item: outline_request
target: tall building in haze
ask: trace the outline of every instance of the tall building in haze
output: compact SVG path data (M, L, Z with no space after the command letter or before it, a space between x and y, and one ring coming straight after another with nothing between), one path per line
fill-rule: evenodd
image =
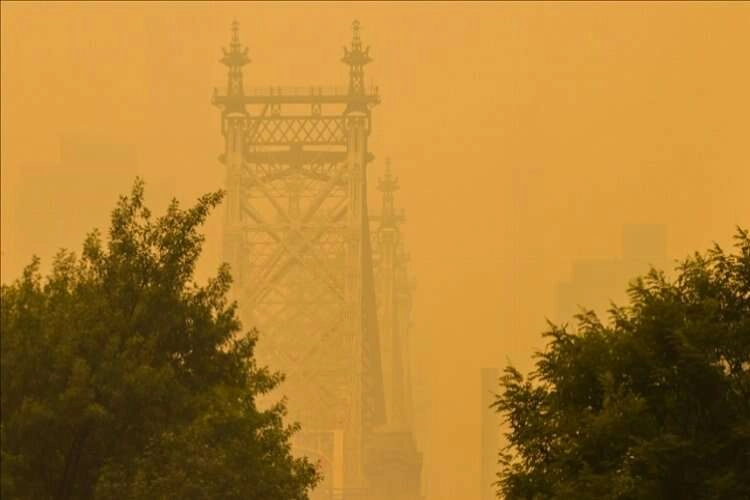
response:
M129 193L137 173L137 155L134 147L105 139L76 136L66 136L61 139L59 161L28 163L23 166L23 172L10 196L9 205L12 211L11 224L3 250L12 254L12 271L15 275L30 259L32 255L40 256L45 266L61 247L80 253L84 237L96 227L106 233L111 213L120 195Z
M498 468L498 455L501 449L501 416L490 406L494 401L494 396L498 391L499 369L494 367L481 369L481 475L480 496L481 500L496 500L494 484L496 480L496 475Z
M573 261L571 280L558 284L557 291L557 322L575 324L574 317L582 308L593 309L603 320L612 302L621 305L626 303L628 285L631 280L648 272L651 267L667 271L671 266L666 254L666 226L653 224L625 225L622 230L622 253L620 258L598 259L578 259Z

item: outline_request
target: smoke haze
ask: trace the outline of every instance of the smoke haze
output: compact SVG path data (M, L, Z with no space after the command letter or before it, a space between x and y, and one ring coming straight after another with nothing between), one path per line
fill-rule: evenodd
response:
M217 159L223 148L218 111L210 103L213 88L224 84L226 71L218 62L233 19L237 19L252 62L245 70L245 85L346 85L347 73L340 59L355 17L374 58L366 77L379 86L382 102L374 111L370 149L376 157L369 170L370 199L377 200L374 180L382 175L384 157L390 157L401 186L396 202L406 213L405 231L416 281L414 305L418 371L425 375L430 417L424 424L429 440L425 453L426 494L430 500L478 499L480 487L480 368L502 366L509 360L525 371L548 318L557 320L555 291L559 283L571 280L571 264L578 258L621 258L623 225L664 224L667 256L673 260L716 242L727 246L736 225L748 226L750 219L750 155L748 151L750 14L749 4L394 4L297 4L117 3L113 4L3 3L2 17L2 282L14 279L35 252L47 262L61 245L79 250L85 233L94 226L104 227L117 195L128 191L136 174L145 178L147 201L158 213L173 195L187 204L203 193L224 187L224 169ZM209 219L204 254L198 274L202 280L216 271L221 257L221 212ZM63 145L88 144L82 157Z

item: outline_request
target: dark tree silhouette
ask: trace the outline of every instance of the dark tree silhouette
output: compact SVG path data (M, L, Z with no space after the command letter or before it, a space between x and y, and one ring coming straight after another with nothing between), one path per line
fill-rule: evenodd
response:
M736 253L728 254L716 246L703 255L696 254L679 265L674 281L654 270L631 285L629 306L612 308L610 324L603 325L592 312L578 316L578 333L551 325L546 349L537 355L536 368L527 378L511 367L506 368L495 404L509 425L508 446L500 458L499 494L510 499L729 499L750 498L750 242L747 231L737 230Z
M234 306L225 299L232 279L226 266L203 287L191 281L204 239L197 229L222 198L221 192L202 196L194 207L183 211L174 200L164 216L154 219L143 203L143 182L137 181L130 195L122 197L112 215L108 241L103 245L96 231L87 238L80 258L66 251L59 252L50 275L42 279L36 258L15 283L2 286L2 498L204 498L284 500L305 498L318 478L313 466L305 459L291 456L289 440L296 427L284 423L285 406L282 402L265 411L258 408L254 399L279 384L281 376L255 364L253 352L257 337L254 331L242 335Z

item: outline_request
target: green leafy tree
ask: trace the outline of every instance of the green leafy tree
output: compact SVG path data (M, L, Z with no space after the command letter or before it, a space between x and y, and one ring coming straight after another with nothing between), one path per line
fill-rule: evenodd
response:
M716 246L703 255L696 254L679 265L674 281L654 270L631 284L629 306L612 308L610 322L605 326L590 312L578 316L578 332L570 334L565 327L550 325L548 346L536 358L535 370L526 377L511 367L506 368L495 404L508 423L508 446L500 456L499 494L509 499L750 499L750 242L747 231L738 230L735 253L728 254Z
M240 499L285 500L305 498L319 478L308 460L291 456L290 438L297 428L284 423L284 401L262 411L256 405L256 397L273 389L282 376L256 364L253 354L257 333L241 334L234 304L226 301L231 279L226 265L203 287L191 281L204 237L197 231L212 208L222 200L221 192L202 196L194 207L184 210L174 200L164 215L154 219L143 203L143 182L137 181L130 196L122 196L112 215L108 241L104 245L96 231L87 238L80 258L63 250L56 256L50 276L42 279L38 259L34 259L17 282L2 286L1 336L2 346L2 498L137 498Z

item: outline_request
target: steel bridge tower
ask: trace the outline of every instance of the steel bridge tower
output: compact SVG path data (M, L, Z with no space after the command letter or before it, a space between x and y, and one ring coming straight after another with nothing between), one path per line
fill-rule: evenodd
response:
M408 255L404 236L401 227L405 220L404 213L396 211L395 194L399 187L398 179L391 174L390 160L386 159L385 176L379 180L378 188L382 193L382 202L380 214L372 216L375 281L377 289L378 307L387 423L371 436L368 448L368 477L370 481L370 494L372 498L394 500L416 500L421 498L421 485L422 455L418 451L412 390L411 355L412 299L411 294L414 284L408 270Z
M257 355L260 362L287 375L280 391L288 398L289 418L302 424L302 432L296 436L295 447L322 464L325 479L312 498L366 498L366 448L375 429L386 421L367 197L367 165L373 158L368 149L372 108L380 101L377 88L366 88L364 69L371 59L360 38L359 25L355 20L350 47L344 49L343 63L348 67L348 88L281 88L245 89L242 68L249 63L248 50L240 44L237 22L233 24L231 42L221 61L228 69L226 91L214 92L213 103L221 109L221 126L226 148L219 158L226 168L224 260L230 264L234 280L233 294L239 303L244 324L262 332Z

